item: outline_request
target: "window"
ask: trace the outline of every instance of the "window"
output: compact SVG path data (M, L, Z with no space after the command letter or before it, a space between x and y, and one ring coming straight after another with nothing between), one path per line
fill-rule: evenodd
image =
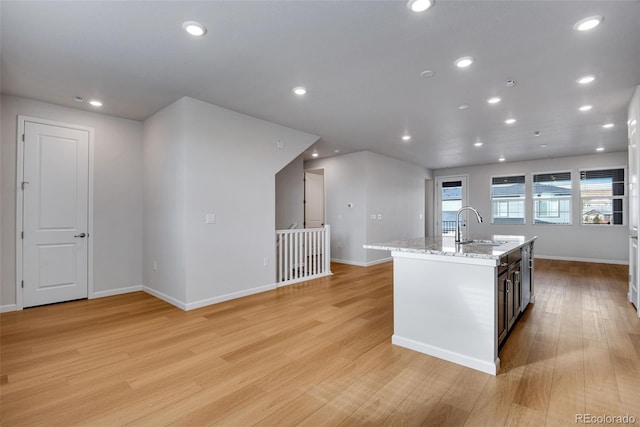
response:
M586 224L609 225L623 225L623 204L625 193L625 171L622 167L617 169L593 170L586 170L580 171L581 224Z
M533 184L532 193L534 209L534 224L571 224L571 198L572 194L571 183L571 172L560 172L558 173L533 174Z
M518 175L518 176L492 177L491 182L492 220L494 224L525 224L525 175Z

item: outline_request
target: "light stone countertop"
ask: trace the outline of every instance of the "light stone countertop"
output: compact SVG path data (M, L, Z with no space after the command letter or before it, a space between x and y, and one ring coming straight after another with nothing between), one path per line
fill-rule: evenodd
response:
M453 236L449 237L426 237L363 245L364 249L385 250L398 252L474 258L493 259L498 259L502 256L511 252L535 240L537 236L532 237L516 235L494 235L490 236L474 236L472 240L480 240L498 242L503 243L497 246L477 244L466 244L456 243Z

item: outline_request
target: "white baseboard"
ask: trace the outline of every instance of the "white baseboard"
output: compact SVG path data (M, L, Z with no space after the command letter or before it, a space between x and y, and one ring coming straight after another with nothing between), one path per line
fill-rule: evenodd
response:
M142 285L137 285L133 286L101 291L94 291L89 299L99 298L117 295L134 292L140 291L144 290Z
M186 309L187 304L156 290L148 287L143 285L142 290L145 292L170 304L175 306L183 310L187 310Z
M327 273L318 274L314 275L292 280L282 283L280 283L276 284L276 287L280 288L300 283L317 279L324 277L331 276L334 274L330 271Z
M386 263L392 261L393 261L393 257L388 257L386 258L385 258L373 261L366 263L367 268L369 266L371 266Z
M218 303L246 296L268 291L276 289L276 283L231 293L219 296L188 303L187 303L183 309L187 311Z
M4 305L0 306L0 313L16 311L17 309L17 305L15 304L7 304L9 305Z
M545 259L556 260L571 261L580 262L597 263L610 264L627 265L629 264L628 260L618 260L596 259L589 258L571 257L561 256L543 255L535 254L533 259Z
M392 344L396 345L416 351L471 368L492 375L496 375L500 367L500 359L498 358L494 361L485 361L441 348L432 346L424 343L394 335L392 337Z
M358 266L363 267L367 267L379 264L388 262L393 260L392 256L387 258L386 258L369 262L363 262L347 260L338 259L332 258L331 261L332 262L350 265Z

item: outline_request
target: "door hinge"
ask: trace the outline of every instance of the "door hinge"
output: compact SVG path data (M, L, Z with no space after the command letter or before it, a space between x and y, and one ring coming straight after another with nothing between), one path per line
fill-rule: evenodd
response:
M22 279L21 284L21 288L24 288L24 282Z
M22 137L22 142L25 142L25 135L23 132Z
M23 192L25 188L25 184L29 184L30 183L26 181L22 181L24 182L21 182L21 189Z
M24 239L24 231L21 231L21 239Z

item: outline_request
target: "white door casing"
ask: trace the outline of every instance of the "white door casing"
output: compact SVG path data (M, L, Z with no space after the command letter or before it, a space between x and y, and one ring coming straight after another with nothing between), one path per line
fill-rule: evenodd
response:
M324 226L324 177L323 175L310 172L305 172L305 200L304 219L305 223L304 228L320 228Z
M90 200L91 188L90 170L91 162L91 129L77 126L19 117L18 194L17 228L19 233L17 265L18 287L17 309L28 307L89 297L91 241Z

